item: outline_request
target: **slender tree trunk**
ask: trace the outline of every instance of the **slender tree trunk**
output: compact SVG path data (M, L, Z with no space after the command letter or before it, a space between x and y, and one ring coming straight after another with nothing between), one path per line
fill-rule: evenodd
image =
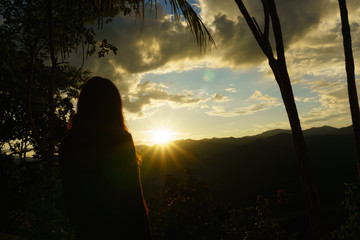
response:
M34 65L35 57L34 50L30 50L32 51L30 58L29 65L29 72L27 77L27 81L26 102L26 116L28 124L31 130L31 134L35 141L39 150L40 153L43 157L46 153L46 147L43 140L40 135L33 118L32 103L32 97L33 93L32 91L34 79L33 74L34 76Z
M313 234L315 239L327 239L321 215L321 205L318 190L315 183L314 183L312 170L307 148L301 126L296 105L290 80L286 67L286 66L282 65L277 61L270 61L270 66L275 76L277 82L279 86L288 117L291 128L295 151L300 172L301 181L303 190L306 200L310 224L312 227Z
M48 26L48 41L51 63L51 67L49 79L48 84L48 102L49 106L48 115L48 124L47 145L48 143L47 155L45 159L45 167L47 168L47 172L49 177L48 181L53 183L53 169L55 158L54 160L55 146L55 114L54 93L54 89L55 73L57 65L57 59L55 55L54 43L53 18L53 0L48 0L47 18Z
M55 115L54 92L54 87L55 73L57 65L57 60L55 55L54 40L53 17L53 0L47 0L46 27L46 31L50 56L51 64L50 74L49 76L47 88L48 106L48 110L47 114L48 118L48 125L47 134L45 134L46 144L45 154L42 157L42 159L45 171L45 186L46 192L44 192L44 208L46 209L46 213L43 218L41 235L39 238L47 239L51 238L53 227L54 222L53 220L54 216L55 202L55 173L54 169L55 163Z
M296 155L298 163L303 191L306 199L306 204L308 211L309 220L313 233L313 239L328 239L329 237L324 225L321 212L321 204L317 188L314 182L312 171L307 149L302 131L300 122L292 89L289 75L287 69L283 41L281 27L274 0L261 0L264 8L264 16L265 22L264 31L261 30L255 19L251 17L242 1L243 0L235 0L240 10L252 32L258 44L268 59L276 80L279 86L288 117L291 128ZM270 42L268 38L269 34L270 20L271 22L275 40L277 59L274 56Z
M39 42L45 31L46 21L45 18L42 25L38 27L40 28L40 32L37 36L33 41L29 43L30 47L29 48L29 54L30 56L28 65L29 69L27 73L26 92L25 109L27 122L31 131L31 135L34 139L37 146L39 152L41 156L45 156L47 151L46 144L44 138L40 134L36 125L33 117L32 102L33 89L34 77L34 67L37 55L40 52L37 50Z
M352 48L352 44L350 27L348 17L348 13L346 4L346 0L338 0L339 4L342 26L343 42L345 57L346 69L347 77L348 93L350 108L353 127L355 139L355 143L357 156L357 171L359 180L360 182L360 118L359 105L355 77L355 69Z

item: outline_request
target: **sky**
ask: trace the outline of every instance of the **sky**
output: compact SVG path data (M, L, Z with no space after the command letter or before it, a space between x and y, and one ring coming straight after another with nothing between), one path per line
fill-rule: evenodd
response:
M136 144L153 145L160 128L164 130L167 140L186 139L198 139L218 137L239 137L253 135L276 128L289 129L288 120L278 87L266 59L255 41L234 0L199 0L189 1L198 13L216 42L216 47L201 52L185 23L172 21L167 8L158 7L157 17L149 9L145 9L145 22L135 21L133 16L119 16L97 33L97 39L106 39L118 47L117 55L111 54L102 59L92 56L84 64L94 75L106 77L113 81L122 95L126 122ZM344 58L338 1L332 0L275 0L282 28L287 64L303 129L324 126L342 127L351 125L351 121L348 101ZM351 30L357 82L360 78L360 0L347 0ZM243 1L250 12L263 27L263 12L260 1Z

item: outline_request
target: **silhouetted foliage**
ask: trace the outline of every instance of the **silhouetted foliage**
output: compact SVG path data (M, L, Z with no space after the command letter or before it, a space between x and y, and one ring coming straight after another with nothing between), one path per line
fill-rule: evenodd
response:
M25 162L21 165L15 163L13 157L7 156L1 153L0 158L0 170L1 190L0 198L1 206L0 210L1 214L0 231L14 234L18 236L23 236L29 239L73 239L72 228L64 212L62 200L62 190L58 171L55 171L56 175L55 196L55 201L49 206L46 196L47 192L47 184L44 177L45 170L40 161ZM49 219L47 211L51 208L53 215Z
M162 191L152 195L149 201L150 215L152 223L154 239L265 239L298 239L296 229L294 233L290 234L286 233L289 228L292 232L291 226L294 222L294 214L292 214L288 205L288 195L282 190L278 190L277 195L272 198L268 198L261 195L258 196L254 205L241 209L231 209L213 198L206 183L193 175L191 170L187 168L184 181L180 181L172 175L167 175L165 181Z
M210 235L215 239L219 239L224 235L225 230L222 226L224 221L229 217L227 212L221 205L217 204L210 198L208 186L202 181L194 176L191 170L187 168L184 182L179 182L173 175L166 175L165 183L163 191L153 195L148 201L150 212L150 217L153 229L153 235L155 239L208 239Z
M290 200L288 195L283 189L278 189L276 196L267 197L262 195L257 196L255 205L246 209L248 218L248 228L246 232L246 239L278 239L276 240L285 239L301 239L305 237L303 231L304 231L303 226L299 225L294 228L295 222L296 224L301 215L297 215L293 208L291 210L289 202Z
M10 56L2 58L0 68L1 76L0 85L2 90L0 94L0 108L3 109L2 114L0 130L2 135L0 140L3 146L6 143L10 145L11 154L20 157L25 161L25 153L31 150L35 147L35 153L40 154L38 150L38 144L31 136L31 130L27 124L26 113L26 62L23 62L22 52L16 52ZM68 118L74 107L72 100L77 96L80 87L87 77L88 72L66 65L57 68L56 75L54 101L56 110L55 115L55 131L54 140L57 145L64 136L66 132L66 126ZM38 60L34 74L35 78L33 92L32 104L34 109L33 114L33 118L41 135L45 137L48 129L48 120L47 111L48 111L46 91L46 86L50 72L49 67L45 66L43 61ZM12 65L11 72L5 72L8 65Z
M14 171L6 172L12 187L4 189L13 189L16 193L13 199L5 202L18 203L16 210L9 213L9 207L5 205L0 206L9 216L5 227L9 232L14 227L19 234L29 232L41 239L50 239L46 234L52 234L54 226L53 219L60 220L56 216L59 211L55 207L57 198L56 155L58 144L65 134L68 117L73 109L72 99L77 96L80 86L87 78L87 72L80 68L73 67L66 63L58 63L49 65L49 56L55 52L60 53L65 45L69 51L76 46L76 39L68 37L66 43L61 39L67 35L75 36L76 32L67 25L58 24L63 16L62 23L66 19L73 22L75 15L69 20L68 12L61 12L59 7L57 13L51 12L58 17L59 22L53 26L55 34L49 39L47 24L51 22L48 15L47 1L0 1L0 12L3 22L0 26L0 83L1 133L0 147L2 152L5 148L11 147L6 153L15 156L17 161L20 160L21 165L17 165ZM39 162L26 162L29 150L33 150L32 154ZM49 42L52 42L52 51L49 46ZM16 181L11 178L16 176ZM37 169L34 173L31 169ZM37 209L36 205L42 206Z
M345 222L336 230L332 234L333 239L343 240L360 239L360 190L359 185L351 183L345 183L346 190L345 191L345 198L342 204L347 216Z

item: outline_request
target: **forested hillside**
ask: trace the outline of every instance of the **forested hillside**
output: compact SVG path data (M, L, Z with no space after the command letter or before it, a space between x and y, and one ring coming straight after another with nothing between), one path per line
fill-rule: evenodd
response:
M193 172L207 183L216 198L234 207L245 205L254 200L258 194L270 194L280 188L301 198L301 188L294 149L290 132L285 130L273 130L259 135L241 138L218 138L199 140L178 140L167 146L156 145L151 147L142 146L138 148L143 158L142 173L143 183L145 191L151 192L161 187L167 174L179 176L184 174L186 168L190 168ZM344 182L356 180L354 142L350 127L341 129L322 127L304 131L309 149L311 159L313 166L313 173L318 184L325 204L342 199L344 191Z

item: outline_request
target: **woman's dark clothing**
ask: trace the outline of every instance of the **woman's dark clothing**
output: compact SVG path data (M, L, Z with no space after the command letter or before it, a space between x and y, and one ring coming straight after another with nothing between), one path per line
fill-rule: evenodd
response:
M138 170L138 165L134 145L131 135L127 132L122 130L114 131L98 131L82 129L72 129L64 141L60 151L60 161L64 192L64 203L73 224L80 239L151 239L148 219L144 205Z

